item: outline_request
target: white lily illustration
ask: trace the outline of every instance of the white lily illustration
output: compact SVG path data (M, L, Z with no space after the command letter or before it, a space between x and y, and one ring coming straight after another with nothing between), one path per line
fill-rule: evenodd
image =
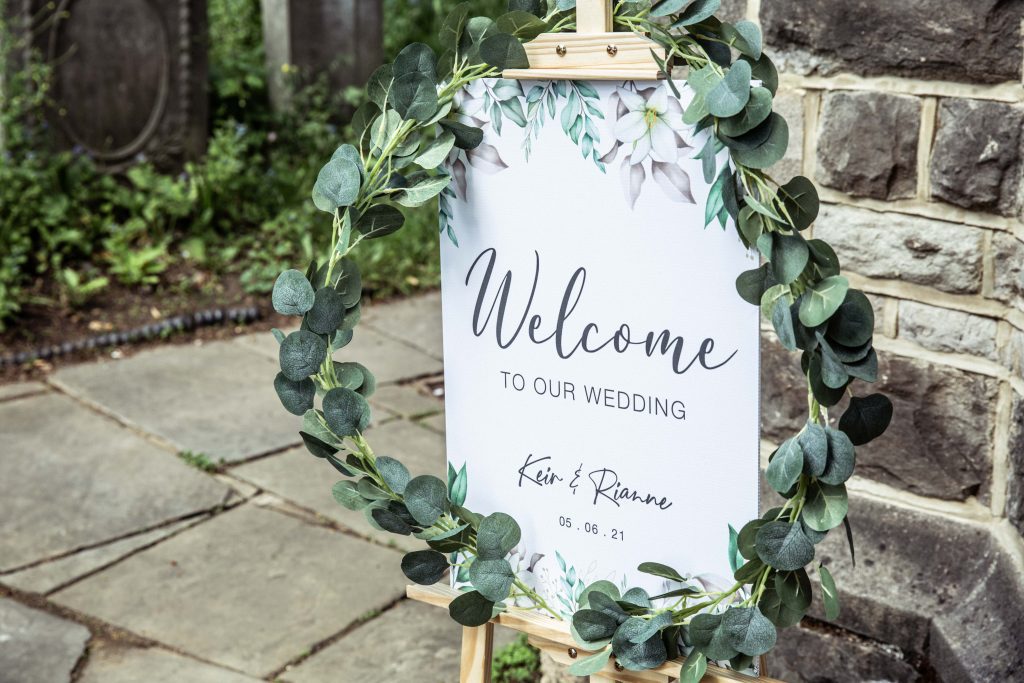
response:
M656 161L664 163L675 163L678 157L679 139L676 132L683 129L682 112L677 103L673 108L666 88L660 86L647 99L639 93L621 88L617 90L620 101L627 111L615 124L614 133L618 141L630 146L631 152L630 163L637 164L649 157Z

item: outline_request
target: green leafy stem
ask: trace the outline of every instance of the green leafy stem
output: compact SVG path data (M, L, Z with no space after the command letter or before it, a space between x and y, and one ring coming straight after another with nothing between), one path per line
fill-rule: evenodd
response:
M807 423L770 456L765 478L785 502L730 534L729 557L735 583L725 590L705 590L669 566L644 562L637 570L677 586L655 597L638 587L624 591L608 581L593 582L580 593L570 627L581 646L596 653L573 664L572 672L583 676L601 670L612 656L626 669L651 669L687 652L680 680L698 681L712 660L743 670L775 645L778 629L798 623L812 602L809 568L826 533L843 525L853 553L845 483L854 472L855 448L881 436L892 418L892 404L884 395L853 396L850 386L857 380L875 382L879 363L873 346L874 312L865 294L850 287L834 251L824 241L803 236L818 216L819 198L812 182L800 176L780 185L765 171L784 156L790 139L786 120L772 110L779 74L763 51L760 29L750 22L725 23L714 17L721 0L646 0L615 3L615 29L649 35L664 51L653 55L667 75L677 64L688 67L687 83L694 94L684 113L684 122L711 133L729 151L730 165L719 175L720 201L744 244L761 252L764 264L737 277L738 295L764 312L784 349L801 352L801 368L807 384ZM312 197L317 207L333 216L332 249L324 262L281 274L273 291L275 310L302 318L299 329L286 335L278 330L281 371L273 382L285 409L304 418L301 435L308 450L346 477L332 489L338 503L363 513L374 528L422 539L428 548L406 554L401 567L411 581L432 585L454 567L469 581L448 611L458 623L480 626L511 603L559 616L513 569L507 558L520 541L520 525L503 512L482 516L466 508L466 472L449 469L447 482L429 475L413 477L399 461L374 454L363 435L371 420L367 400L377 385L372 373L358 362L334 360L350 341L360 317L361 277L350 255L365 240L381 238L403 227L402 207L418 207L445 191L451 181L443 167L453 150L472 150L482 142L483 132L458 120L453 97L470 82L529 66L523 41L574 27L573 0L510 0L508 13L496 19L469 16L468 3L459 4L445 20L440 36L447 49L439 56L424 44L412 44L369 78L366 103L353 114L354 144L342 144L321 170ZM838 615L835 583L827 567L817 567L827 617ZM850 397L837 427L831 426L828 411ZM675 81L665 83L680 98Z

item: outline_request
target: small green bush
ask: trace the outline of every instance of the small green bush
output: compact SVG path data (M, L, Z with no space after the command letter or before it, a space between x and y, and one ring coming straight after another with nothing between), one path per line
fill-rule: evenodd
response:
M539 680L540 663L539 652L527 642L527 638L524 634L520 634L517 639L494 654L492 662L492 679L497 683L532 683Z

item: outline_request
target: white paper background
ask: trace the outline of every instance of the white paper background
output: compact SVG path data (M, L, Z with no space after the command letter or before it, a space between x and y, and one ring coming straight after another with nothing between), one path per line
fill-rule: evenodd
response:
M486 155L474 166L462 152L466 199L446 197L458 248L442 233L442 273L448 458L454 466L468 465L468 508L484 514L500 510L515 516L524 531L518 554L525 577L564 610L578 584L601 579L660 590L662 582L635 571L641 561L665 562L687 575L717 576L723 588L732 584L727 554L729 523L738 528L758 514L758 309L740 300L733 285L738 272L757 266L757 258L742 246L731 223L724 231L716 220L705 228L705 206L710 189L695 158L707 138L687 128L674 165L689 176L694 203L680 203L678 187L665 191L652 177L651 159L641 162L646 180L633 209L623 181L632 144L628 141L603 173L564 132L560 120L564 97L533 143L530 161L523 160L524 129L505 117L500 136L488 122L492 111L478 89L469 107L503 164ZM721 368L709 372L698 363L682 376L672 371L670 358L635 346L620 354L611 349L559 359L553 341L537 345L528 338L529 321L509 349L498 348L493 319L482 337L473 335L473 313L485 263L480 263L467 286L467 272L479 253L491 247L498 252L485 310L489 309L505 272L513 272L506 325L514 330L527 305L538 251L541 275L529 314L543 317L538 336L551 334L569 278L579 266L587 270L585 288L565 327L568 346L576 343L585 323L597 323L601 342L627 323L636 339L665 330L684 338L684 365L707 337L716 340L708 361L720 364L735 350L737 355ZM683 401L685 421L593 405L585 401L584 385ZM671 500L668 510L638 503L595 500L587 472L610 467L627 487ZM623 84L593 83L605 120L595 119L599 156L611 149L622 110L613 95ZM565 480L544 488L520 481L519 469L531 453ZM536 395L533 379L574 382L577 400ZM506 390L502 371L524 375L525 391ZM664 83L624 84L633 89L668 88ZM680 127L673 114L683 108L674 106L661 117ZM575 495L568 484L583 465ZM526 569L535 552L543 555L530 572ZM572 519L572 528L559 524L562 517ZM524 94L537 84L523 82Z

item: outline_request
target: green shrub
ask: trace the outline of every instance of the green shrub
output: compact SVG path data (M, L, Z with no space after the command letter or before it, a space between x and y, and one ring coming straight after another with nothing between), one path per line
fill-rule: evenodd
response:
M528 644L526 635L520 633L516 640L495 653L492 660L492 677L495 683L532 683L539 680L540 661L538 650Z

